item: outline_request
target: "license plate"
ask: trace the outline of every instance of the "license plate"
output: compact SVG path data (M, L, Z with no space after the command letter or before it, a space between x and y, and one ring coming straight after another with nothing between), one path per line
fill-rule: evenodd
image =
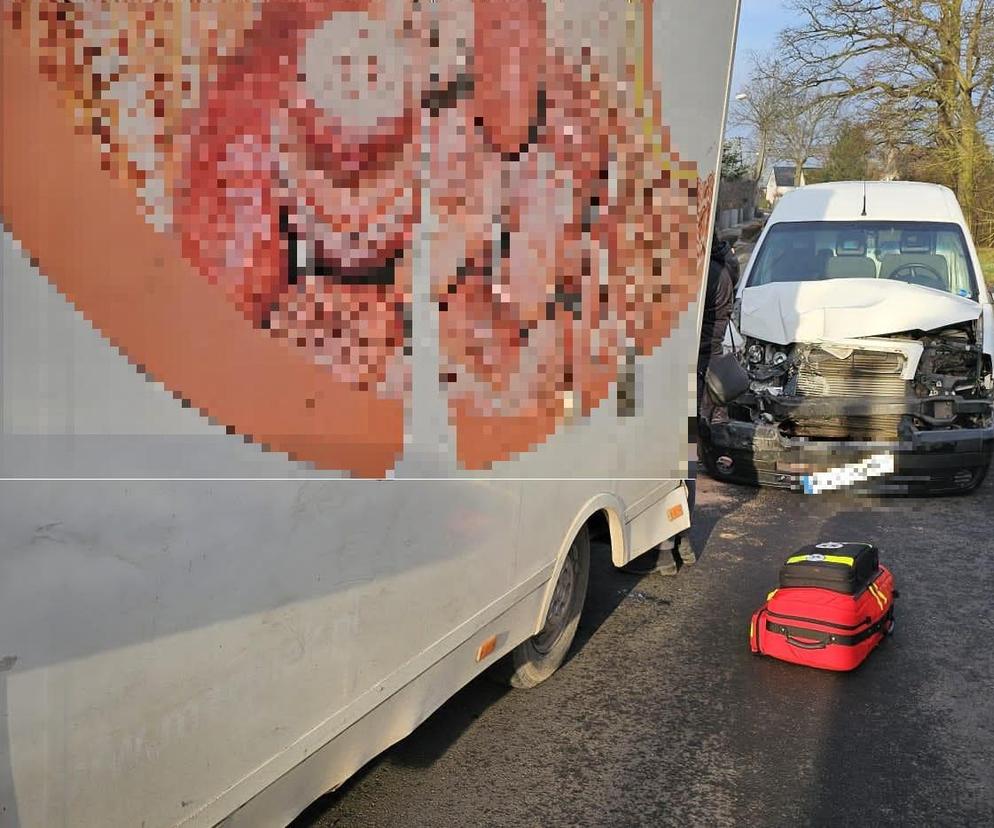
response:
M895 469L894 455L890 453L873 454L863 461L847 464L824 471L806 475L801 478L802 488L805 494L815 494L847 488L870 479L893 473Z

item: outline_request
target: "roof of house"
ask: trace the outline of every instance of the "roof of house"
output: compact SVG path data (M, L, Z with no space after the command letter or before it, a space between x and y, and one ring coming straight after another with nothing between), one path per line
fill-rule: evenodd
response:
M930 183L898 181L856 181L808 185L785 194L778 202L770 218L770 223L808 221L835 221L914 220L948 222L963 225L963 215L955 196L948 188ZM863 216L864 191L866 195L866 214Z
M777 187L791 187L795 186L795 168L792 166L777 166L772 169Z

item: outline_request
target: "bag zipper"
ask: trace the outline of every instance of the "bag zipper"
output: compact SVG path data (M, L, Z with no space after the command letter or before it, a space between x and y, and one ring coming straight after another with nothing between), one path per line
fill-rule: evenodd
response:
M878 620L859 632L849 636L839 636L823 631L800 628L790 628L783 624L775 625L769 621L765 622L767 629L776 634L789 636L792 634L801 639L807 638L827 644L839 644L843 646L854 646L879 633L886 635L885 628L889 619L893 617L892 611L888 611Z
M878 567L877 571L871 579L855 593L844 593L827 587L814 585L808 586L791 586L789 587L779 586L773 592L780 590L793 589L822 589L840 595L845 595L855 600L864 594L871 586L875 584L884 571ZM768 599L772 596L772 592Z
M830 622L817 619L796 616L779 613L768 609L766 613L770 616L789 620L810 623L843 630L855 630L873 622L869 615L861 622L854 625L847 625Z

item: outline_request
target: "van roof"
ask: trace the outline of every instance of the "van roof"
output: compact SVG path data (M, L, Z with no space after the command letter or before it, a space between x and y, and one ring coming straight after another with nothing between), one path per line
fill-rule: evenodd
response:
M770 218L770 223L809 221L877 221L882 220L893 221L908 220L950 222L965 225L963 215L953 192L944 186L919 182L895 181L852 181L810 185L789 192L780 199ZM862 216L863 208L864 185L866 194L866 215Z

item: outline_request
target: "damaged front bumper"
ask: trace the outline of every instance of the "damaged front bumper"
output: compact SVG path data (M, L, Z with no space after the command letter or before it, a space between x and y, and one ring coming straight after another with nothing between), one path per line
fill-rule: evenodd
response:
M975 488L983 478L994 454L994 427L991 423L991 401L947 397L920 399L837 400L789 398L765 399L763 407L774 422L715 421L705 426L701 441L702 459L716 478L811 493L811 478L867 465L879 465L879 458L892 458L893 472L856 481L848 489L875 494L935 494L964 492ZM786 436L779 423L780 418L805 417L861 417L878 415L913 415L914 421L929 424L925 429L915 426L912 417L903 417L898 439L891 441L852 441ZM956 427L952 424L965 414L986 423L979 427Z

